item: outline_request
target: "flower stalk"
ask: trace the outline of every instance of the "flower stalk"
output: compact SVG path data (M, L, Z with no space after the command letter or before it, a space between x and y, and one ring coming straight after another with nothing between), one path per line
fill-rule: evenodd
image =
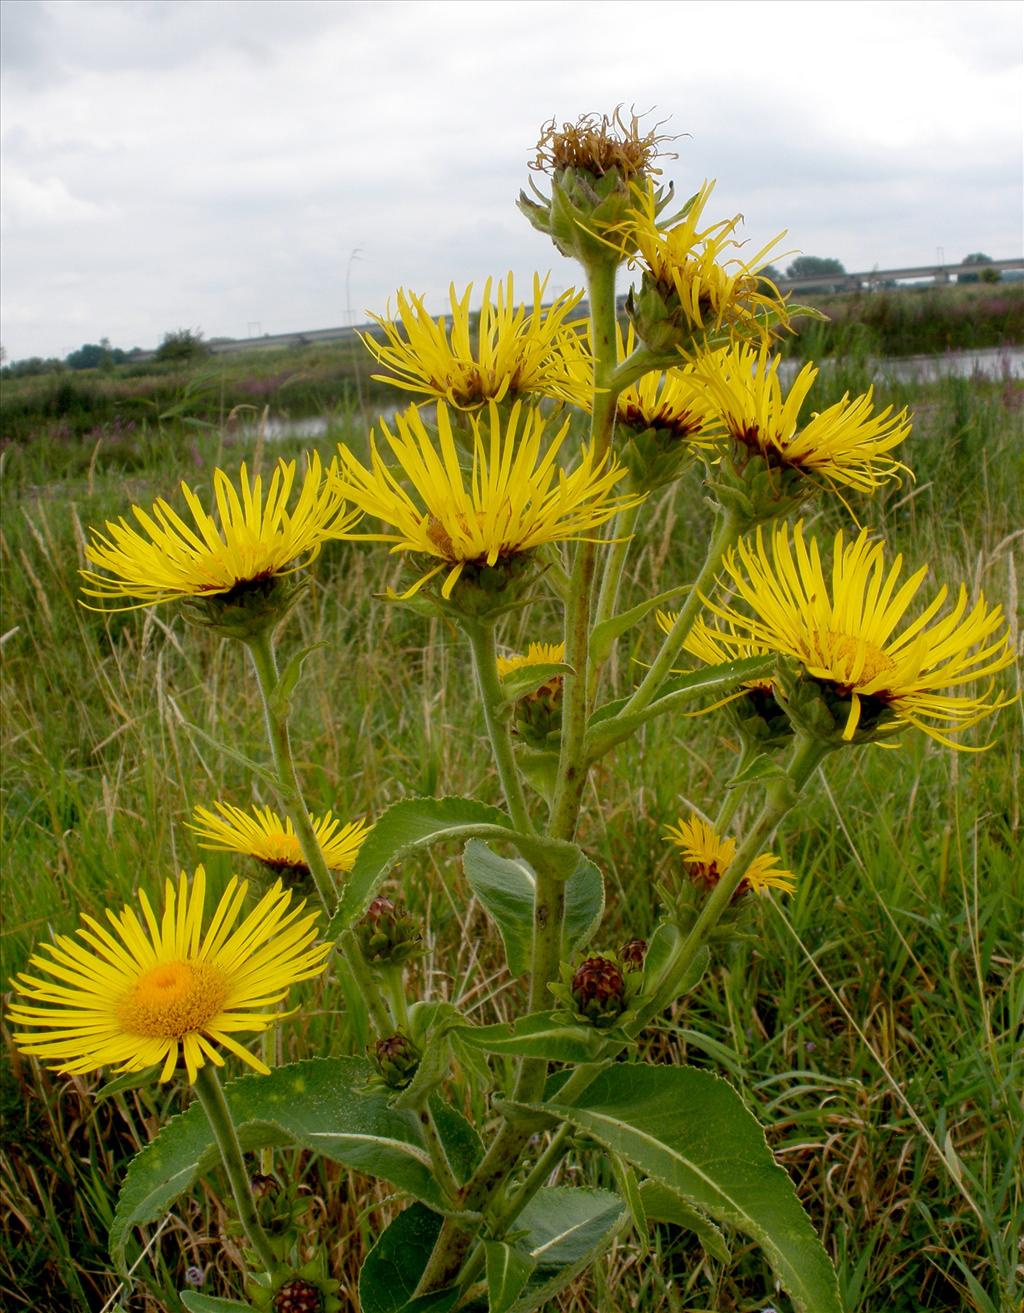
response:
M475 621L465 617L461 623L469 641L489 739L506 803L514 826L521 833L532 834L535 830L525 798L521 777L515 761L508 725L508 715L498 675L493 621L487 618Z
M303 855L326 915L331 917L337 902L337 895L332 875L328 869L303 796L291 747L287 706L279 696L280 676L271 632L263 631L246 640L262 699L267 732L278 782L282 805L293 824ZM375 1029L383 1035L393 1030L393 1021L386 1002L364 959L353 930L346 928L339 935L337 945L364 1001Z
M702 568L683 604L672 627L649 670L619 714L624 717L640 711L648 706L669 673L696 619L724 558L740 536L742 524L738 516L729 508L721 508Z
M195 1084L196 1095L203 1109L217 1144L235 1203L239 1221L249 1243L267 1272L272 1272L277 1265L277 1259L270 1241L259 1220L241 1148L228 1103L215 1067L208 1063L199 1071Z

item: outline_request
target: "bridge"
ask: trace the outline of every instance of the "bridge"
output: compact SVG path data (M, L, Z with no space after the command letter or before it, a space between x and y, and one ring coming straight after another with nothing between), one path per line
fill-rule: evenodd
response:
M963 274L982 276L987 272L1024 271L1024 257L967 265L934 265L888 269L875 269L860 273L820 274L794 279L779 279L779 289L786 292L812 288L839 291L870 290L883 284L906 281L933 281L938 284L946 284ZM209 339L206 344L214 354L227 354L250 350L302 346L354 340L360 332L379 332L372 324L364 324L249 337L240 339L218 338ZM146 352L139 355L140 360L150 358L153 352Z
M793 279L783 278L778 281L779 289L785 291L827 287L837 291L870 289L888 283L907 281L932 281L938 284L947 284L962 275L973 275L980 277L986 274L1024 270L1024 257L981 263L953 265L940 264L890 269L876 269L860 273L821 273Z

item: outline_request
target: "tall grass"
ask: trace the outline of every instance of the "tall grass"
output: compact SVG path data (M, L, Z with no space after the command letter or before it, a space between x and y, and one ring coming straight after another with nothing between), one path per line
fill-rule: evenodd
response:
M827 322L803 318L795 321L795 336L788 341L786 351L803 359L841 358L852 347L866 347L874 356L891 357L945 353L949 351L1019 347L1024 340L1024 282L884 288L833 295L794 297L822 309L829 317Z
M690 1061L724 1070L754 1104L836 1261L849 1313L1008 1313L1021 1299L1019 1236L1024 1233L1020 1027L1024 1010L1024 895L1021 866L1020 706L989 726L995 742L989 753L956 755L916 735L897 751L853 750L829 764L827 789L802 806L778 845L801 879L794 898L758 908L752 937L719 960L694 997L649 1041L655 1061ZM183 825L194 803L252 798L252 781L235 754L264 757L258 697L237 647L185 627L170 609L97 616L77 603L83 528L173 489L194 441L190 481L202 483L213 460L269 462L280 448L226 448L222 433L154 428L145 463L127 471L95 462L57 485L9 466L0 544L2 576L3 970L21 970L35 941L203 859L218 888L232 867L227 856L200 852ZM0 1289L13 1308L174 1310L187 1266L204 1268L206 1292L237 1293L237 1241L226 1235L217 1179L183 1200L141 1246L134 1281L120 1291L106 1264L105 1240L124 1163L186 1099L180 1092L143 1087L96 1102L96 1081L53 1077L8 1044L0 1091L5 1127ZM483 736L464 649L446 628L375 600L398 568L380 548L336 544L318 565L310 602L291 622L290 644L324 643L310 655L296 706L295 736L311 804L354 819L407 794L452 792L498 797L475 740ZM913 394L918 421L906 457L918 480L858 510L913 561L929 561L937 581L966 579L1017 616L1024 433L1018 394L954 380ZM711 807L720 790L722 721L712 716L655 722L603 764L591 789L582 841L607 874L610 944L651 931L657 914L653 885L673 869L660 829L694 804ZM631 1239L558 1302L565 1311L786 1309L756 1251L737 1250L727 1270L668 1227L645 1258ZM461 876L457 853L441 851L402 866L400 892L427 929L420 979L484 1020L513 1014L523 1001ZM398 1205L361 1177L297 1153L277 1160L307 1185L348 1307L362 1254ZM705 511L696 475L653 508L634 560L633 601L687 573L701 547ZM368 1036L358 998L346 1012L330 1011L320 987L308 986L280 1041L282 1058L360 1050ZM617 677L625 684L656 643L642 628L620 652ZM553 637L510 621L509 645ZM816 511L820 529L849 521L840 505ZM589 1152L583 1144L562 1170L577 1174Z

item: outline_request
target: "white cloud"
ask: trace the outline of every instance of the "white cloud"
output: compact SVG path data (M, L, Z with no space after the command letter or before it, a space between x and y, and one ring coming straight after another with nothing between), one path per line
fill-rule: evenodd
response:
M656 107L685 138L668 169L682 191L717 175L720 213L744 212L752 244L788 227L788 245L842 259L849 269L931 260L941 244L951 259L980 248L998 256L1020 252L1020 9L999 3L673 3L525 0L335 3L330 0L75 0L3 5L5 77L4 136L10 228L6 239L5 344L12 356L54 353L80 332L126 344L154 344L169 327L200 324L209 335L243 335L250 319L273 331L345 322L345 272L354 247L364 254L351 268L352 306L381 308L399 284L421 290L441 309L447 285L513 269L524 285L534 267L555 269L553 282L564 287L580 276L513 209L540 122L624 103ZM74 318L58 280L77 279Z

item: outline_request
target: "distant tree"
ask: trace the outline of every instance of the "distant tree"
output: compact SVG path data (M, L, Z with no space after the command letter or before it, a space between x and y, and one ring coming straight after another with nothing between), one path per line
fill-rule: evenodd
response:
M65 364L73 370L97 369L110 362L110 351L101 344L85 344L76 350L69 353L65 358Z
M198 359L209 354L209 347L202 341L202 334L199 330L179 329L173 332L166 333L160 345L156 350L154 358L159 361L186 361Z
M98 369L108 368L114 365L124 363L128 358L128 353L118 348L112 348L108 337L102 337L99 344L85 344L65 357L65 363L71 370Z
M1000 270L985 268L980 273L974 272L957 275L957 282L963 284L975 284L979 282L994 283L1000 281ZM962 262L963 265L992 265L994 262L990 256L980 252L975 252L966 256Z
M810 277L821 275L825 277L837 275L844 276L846 272L843 263L837 259L802 255L796 258L786 270L786 276L791 279Z
M0 372L5 377L24 377L52 373L59 373L65 369L65 364L61 359L53 358L32 357L15 361L9 364L4 364Z
M760 277L767 279L776 284L783 278L783 273L775 266L770 264L763 267L760 271Z

